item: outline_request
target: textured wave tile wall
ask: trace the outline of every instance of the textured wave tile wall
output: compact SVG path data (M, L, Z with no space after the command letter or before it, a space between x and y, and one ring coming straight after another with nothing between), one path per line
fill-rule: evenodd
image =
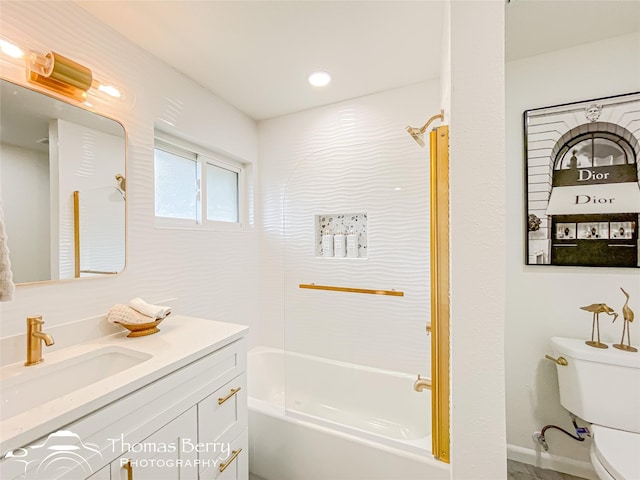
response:
M424 328L429 318L429 255L428 164L425 152L402 136L387 140L338 145L324 149L301 160L289 178L284 197L285 332L285 344L288 349L343 361L414 373L428 373L428 340ZM329 260L315 255L315 215L324 212L368 212L368 245L366 258ZM371 289L393 289L405 292L403 297L386 296L300 289L301 283Z
M108 78L125 90L130 101L95 106L101 113L122 123L127 131L127 258L124 273L106 278L95 278L51 284L18 287L14 301L0 304L1 336L23 333L25 315L43 314L48 326L105 314L113 304L126 302L136 295L154 303L170 299L175 313L249 324L261 315L257 303L245 300L258 297L259 239L251 229L239 232L157 229L154 220L153 130L157 125L176 135L182 135L210 149L226 152L250 164L255 163L257 155L257 135L255 122L222 100L134 45L71 2L1 2L0 31L8 38L35 49L57 51L93 69L100 78ZM24 84L24 72L12 72L3 68L2 75L17 83Z

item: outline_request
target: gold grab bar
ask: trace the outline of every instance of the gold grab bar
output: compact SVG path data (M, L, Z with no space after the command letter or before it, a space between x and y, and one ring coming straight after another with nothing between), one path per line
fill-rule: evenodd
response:
M554 362L558 365L562 366L566 366L568 365L568 361L563 357L561 356L557 358L557 359L547 354L546 356L545 354L545 358Z
M382 295L393 296L404 296L404 291L388 290L368 289L364 289L345 287L327 286L321 285L317 285L313 284L300 284L298 288L311 289L322 290L335 291L355 293L368 294Z
M236 387L238 388L231 389L230 393L227 396L218 398L218 405L222 405L224 403L236 394L241 390L241 387Z
M240 448L237 450L232 451L232 455L226 463L221 463L219 467L219 471L222 472L233 462L242 450L242 448Z

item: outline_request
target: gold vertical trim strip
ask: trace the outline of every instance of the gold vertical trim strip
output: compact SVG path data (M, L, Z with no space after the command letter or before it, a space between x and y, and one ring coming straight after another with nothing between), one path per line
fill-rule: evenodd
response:
M450 425L449 378L449 322L450 318L449 241L449 126L441 126L430 132L430 250L431 300L431 346L432 390L432 448L434 457L449 464Z
M79 279L80 275L80 229L79 206L79 191L73 191L74 215L74 277Z

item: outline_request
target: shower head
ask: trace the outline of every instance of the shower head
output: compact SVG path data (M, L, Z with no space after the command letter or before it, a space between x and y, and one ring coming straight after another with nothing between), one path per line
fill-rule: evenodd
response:
M436 119L444 120L444 111L445 110L441 109L440 113L432 116L426 123L425 125L420 128L412 127L408 126L407 131L421 147L425 146L424 138L424 134L429 125Z
M423 135L424 137L424 132L417 128L408 126L407 131L421 147L425 146Z
M115 178L118 183L118 186L114 188L116 188L122 196L123 199L126 199L126 178L121 174L117 174L116 173Z
M123 192L126 191L126 181L125 177L121 174L117 174L116 173L115 178L118 183L119 187L119 189L123 191Z

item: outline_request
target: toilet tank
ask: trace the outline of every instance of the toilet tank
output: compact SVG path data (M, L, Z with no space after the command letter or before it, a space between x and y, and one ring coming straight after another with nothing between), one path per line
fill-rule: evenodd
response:
M551 339L555 358L563 356L569 363L565 366L556 363L561 404L569 411L587 422L640 434L640 352L629 352L610 347L606 349L599 349L585 345L584 340L556 337Z

